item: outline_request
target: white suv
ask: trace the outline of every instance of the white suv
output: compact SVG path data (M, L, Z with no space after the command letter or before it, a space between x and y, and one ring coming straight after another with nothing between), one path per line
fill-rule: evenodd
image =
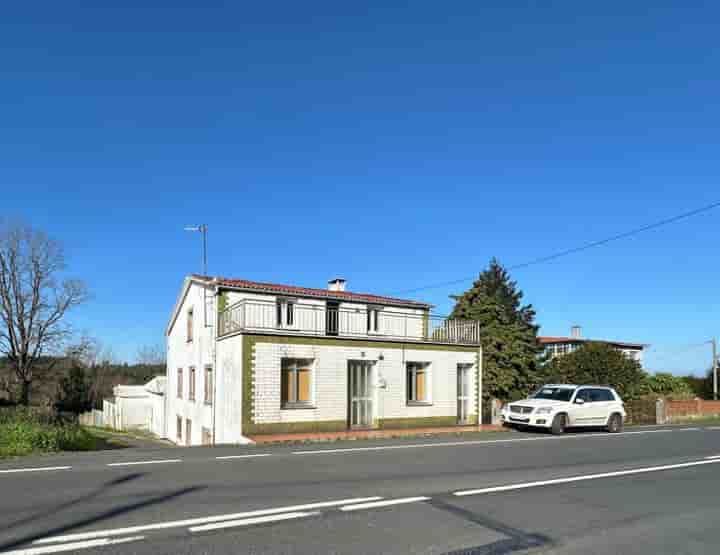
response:
M622 432L626 414L622 400L612 387L565 385L550 384L542 387L528 399L506 404L503 408L501 414L504 425L518 428L531 427L550 428L553 434L561 434L569 427L602 427L613 433Z

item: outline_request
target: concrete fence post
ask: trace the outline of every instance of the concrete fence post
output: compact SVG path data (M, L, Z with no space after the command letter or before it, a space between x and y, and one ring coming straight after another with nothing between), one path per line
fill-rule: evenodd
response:
M656 401L656 424L666 424L667 422L666 404L664 399L658 398Z
M500 417L501 413L502 401L498 399L492 399L491 406L491 425L500 425Z

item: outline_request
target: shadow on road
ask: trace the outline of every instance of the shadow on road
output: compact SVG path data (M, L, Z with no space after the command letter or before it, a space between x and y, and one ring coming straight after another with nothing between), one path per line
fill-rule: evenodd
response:
M203 490L207 486L193 486L179 489L141 501L114 508L86 518L39 532L26 535L4 543L0 543L0 552L6 551L48 536L60 535L75 529L89 525L142 508L167 502L193 492ZM143 474L133 474L110 481L89 494L33 516L15 522L3 528L5 530L33 522L53 514L57 514L60 510L66 510L97 497L101 494L116 486L139 478Z
M548 546L554 543L552 539L542 534L531 534L509 526L500 522L437 498L434 498L426 502L431 506L437 509L445 511L455 516L502 534L505 538L488 544L456 550L444 555L502 555Z
M106 483L89 493L73 500L62 503L44 511L16 521L7 523L0 527L0 531L4 532L24 525L51 515L56 514L73 506L92 500L113 487L125 483L133 481L142 477L144 473L135 473L117 478Z

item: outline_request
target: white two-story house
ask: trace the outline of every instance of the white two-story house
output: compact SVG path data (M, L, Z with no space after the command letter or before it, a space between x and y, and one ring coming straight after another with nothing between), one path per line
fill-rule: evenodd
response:
M481 410L481 355L478 323L437 319L430 315L431 304L346 291L344 279L330 280L327 290L194 275L186 278L167 327L167 437L181 445L244 443L259 434L447 426L476 424Z

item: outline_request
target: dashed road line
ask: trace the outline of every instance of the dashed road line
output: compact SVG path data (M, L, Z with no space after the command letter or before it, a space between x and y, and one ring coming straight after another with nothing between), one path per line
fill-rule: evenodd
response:
M237 520L225 521L218 523L199 526L189 528L190 533L197 533L229 528L276 522L301 518L318 515L321 513L316 511L314 512L295 512L252 518Z
M385 507L431 500L431 497L419 496L417 497L412 497L387 500L342 506L339 510L346 512Z
M3 555L40 555L70 551L121 544L145 539L145 536L133 536L135 537L120 538L114 539L104 538L95 540L75 542L39 547L25 548L25 549L3 552Z
M31 472L54 471L70 470L73 467L69 466L58 466L54 467L47 467L25 468L21 468L1 470L0 471L2 474Z
M294 512L368 502L381 500L383 497L377 497L354 498L267 509L238 513L195 518L133 526L124 528L110 529L43 538L32 542L36 544L41 544L100 538L130 534L141 532L182 527L190 527L217 522L236 520L269 515Z
M222 456L218 456L214 458L217 460L223 460L244 459L251 458L268 457L272 455L268 453L263 454L254 454L240 455Z
M468 490L454 492L453 495L458 497L518 490L557 484L561 484L600 479L664 471L720 463L720 459L698 461L633 469L602 473L538 481Z
M113 467L128 466L140 465L157 464L174 463L178 463L182 462L182 459L166 459L164 460L157 460L137 461L123 462L113 463L109 463L105 466Z

